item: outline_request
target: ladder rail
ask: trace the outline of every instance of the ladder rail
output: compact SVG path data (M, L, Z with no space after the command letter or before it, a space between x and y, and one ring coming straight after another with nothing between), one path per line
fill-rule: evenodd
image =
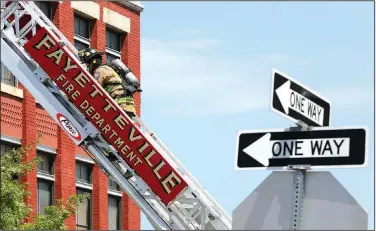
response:
M20 62L25 58L21 55L25 53L19 48L14 51L10 48L13 44L8 44L3 37L10 37L5 35L5 30L2 34L1 43L2 61L7 68L11 70L28 91L32 93L44 109L51 115L55 114L55 112L60 112L66 116L75 126L80 132L83 138L88 137L88 134L85 135L85 127L88 123L78 122L81 119L70 116L71 108L63 108L71 102L65 102L65 105L50 93L48 93L48 87L44 87L43 83L47 85L48 79L42 77L46 75L39 67L34 68L30 68L31 64L30 63ZM134 176L132 180L128 181L123 177L114 177L113 171L114 167L114 164L110 165L106 162L103 161L104 154L102 149L97 145L97 143L89 138L85 143L92 148L89 149L79 141L74 143L81 146L84 150L88 152L93 159L105 173L110 172L110 175L116 179L114 179L131 198L136 201L136 204L140 207L143 212L153 224L158 226L158 229L195 229L193 224L177 223L165 223L171 219L179 219L177 218L170 218L175 216L162 205L156 198L148 188L145 194L151 196L151 199L147 200L144 197L143 193L140 193L140 187L137 187L136 182L141 183L142 179ZM123 166L117 167L118 171L121 169L130 169L121 157L117 159L122 161ZM103 145L107 147L110 145L102 140L105 144ZM35 76L36 78L29 78L29 76ZM53 116L52 118L59 124ZM96 151L94 154L93 150L94 148ZM61 98L65 98L62 94ZM164 216L164 220L160 218ZM54 112L50 113L52 109Z
M144 124L138 116L136 119L138 124L151 136L156 143L168 156L176 166L178 170L179 173L187 178L187 181L191 183L190 186L194 188L193 192L197 194L200 194L211 203L212 207L213 208L215 212L219 213L220 216L224 216L228 223L231 224L231 219L229 215L219 206L219 204L202 185L197 180L187 169L173 153L168 149L167 145L164 144L159 137L148 128L145 123Z
M32 72L28 72L25 70L31 66L17 61L21 56L18 54L16 59L15 57L7 46L5 40L1 37L2 47L2 57L7 57L7 59L2 58L2 63L14 73L27 90L31 92L46 111L51 115L56 114L51 112L51 106L58 107L54 111L62 112L75 126L80 132L82 136L86 130L84 127L88 124L77 123L78 119L69 115L69 109L65 110L58 106L62 102L54 100L53 95L45 93L48 91L43 90L43 85L37 84L33 78L29 78L25 76L32 76L37 72L44 72L37 68ZM125 191L129 196L135 200L137 204L148 218L160 227L157 229L166 229L167 225L159 225L164 224L170 219L166 219L166 215L163 216L163 210L166 210L156 198L148 188L146 194L153 196L151 200L138 199L145 197L140 192L140 188L135 185L136 180L139 182L143 180L136 176L127 183L127 180L123 177L121 182L118 177L114 179L120 185L130 185L134 187ZM101 156L91 154L94 160L105 173L110 172L107 168L113 168L106 163L104 165L103 162L98 162L98 159L103 158L104 154L102 149L96 145L97 142L93 141L85 141L90 142L91 146L98 150L102 151ZM169 229L194 229L193 226L184 224L174 224L170 222L168 225ZM122 166L118 169L129 169L128 166ZM175 216L173 214L168 214L167 217ZM75 142L78 146L81 142ZM88 150L81 144L84 150ZM164 217L163 222L159 218ZM38 81L44 82L43 78ZM54 116L53 118L59 125L58 121L57 122ZM136 194L142 197L135 197ZM107 143L103 145L109 147ZM126 164L123 160L123 165L127 165ZM20 72L20 66L23 67ZM148 210L143 210L142 208L146 208ZM88 137L86 135L82 137ZM122 160L119 156L119 160ZM159 222L155 222L156 219ZM25 72L28 74L23 74ZM45 102L47 98L47 103ZM40 96L44 95L44 97ZM154 202L150 203L150 201Z
M69 120L80 131L83 138L89 136L85 134L85 130L69 113L53 95L54 94L48 92L47 88L44 88L42 83L33 78L29 78L28 76L33 76L34 72L30 70L28 65L27 65L19 59L19 55L17 55L5 41L2 37L1 40L1 60L7 68L11 70L17 77L20 82L36 97L43 108L50 113L52 111L59 112L65 115ZM115 178L120 187L129 195L146 215L161 229L171 229L165 222L145 201L139 194L137 190L128 182L124 180L120 173L114 169L110 163L109 165L107 160L103 157L104 155L100 153L99 149L89 142L85 140L85 145L82 145L83 148L90 151L91 155L95 156L95 161L101 166L106 166L104 170L112 174L110 175ZM46 95L50 97L40 97ZM52 118L59 124L54 117Z
M100 137L100 132L88 121L84 117L69 100L62 90L58 88L40 68L38 63L28 58L32 65L28 64L29 69L33 70L40 82L46 83L51 82L50 89L54 89L55 93L54 97L58 96L66 101L63 103L60 99L61 106L66 108L68 115L71 113L70 118L75 117L72 121L79 127L90 131L88 137L76 144L84 147L84 149L93 154L95 160L101 167L103 171L114 177L114 167L119 172L123 169L132 173L133 177L128 180L122 176L115 177L119 185L123 185L122 189L129 195L136 200L139 194L138 205L152 222L153 226L157 226L161 229L231 229L231 219L215 200L168 149L157 136L152 133L141 120L140 118L136 117L134 123L147 140L151 143L188 184L188 188L184 189L171 203L167 208L151 190L149 186L127 165L114 149L112 153L117 159L117 163L109 161L99 144L103 147L113 147L102 139L95 141L92 139ZM48 32L60 39L60 43L66 46L72 54L74 60L78 63L77 54L77 50L55 26L39 9L33 2L12 2L7 7L3 0L1 3L2 28L2 48L7 44L5 40L14 44L10 44L15 48L14 53L22 53L25 57L29 56L23 51L22 46L28 40L26 36L30 31L33 37L36 33L36 26L46 28ZM11 22L5 21L11 14L21 16L25 14L32 16L28 27L22 27L17 17ZM11 27L15 26L15 35L11 36L3 31L3 26ZM33 95L37 95L38 102L43 100L43 95L39 92L34 91ZM29 88L41 89L24 79ZM137 192L137 195L133 195L128 186ZM17 72L14 66L12 71ZM17 78L21 78L19 72Z

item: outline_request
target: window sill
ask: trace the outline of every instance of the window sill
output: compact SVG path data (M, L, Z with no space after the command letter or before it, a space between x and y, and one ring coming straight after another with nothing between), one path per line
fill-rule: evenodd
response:
M92 184L89 184L84 182L76 181L76 187L77 187L85 189L91 190L93 189Z
M56 149L46 146L38 144L37 145L36 147L37 149L38 150L49 153L50 154L57 154Z
M122 197L122 192L120 191L115 190L111 189L108 189L108 194L111 195L115 196Z
M4 93L8 94L9 95L15 96L15 97L23 99L23 90L19 88L15 87L12 86L7 84L1 83L1 92Z
M83 162L91 164L95 164L95 162L89 157L78 154L77 153L75 159Z
M43 179L51 181L55 181L55 176L47 173L41 172L38 171L37 174L37 178Z
M106 47L106 53L107 53L114 56L118 57L120 60L121 56L121 52L115 50L108 47Z
M18 145L21 145L21 139L15 138L1 134L1 140L7 142Z

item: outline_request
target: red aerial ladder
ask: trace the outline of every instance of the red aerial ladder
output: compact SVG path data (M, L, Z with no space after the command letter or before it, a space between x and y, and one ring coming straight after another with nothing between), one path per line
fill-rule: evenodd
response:
M132 198L156 229L172 230L231 230L231 219L223 209L159 139L156 135L152 133L138 117L133 120L129 118L115 102L101 87L86 70L77 58L77 50L32 1L1 1L1 61L16 77L74 142L88 152L105 173L113 178L126 193ZM132 177L125 177L131 173Z

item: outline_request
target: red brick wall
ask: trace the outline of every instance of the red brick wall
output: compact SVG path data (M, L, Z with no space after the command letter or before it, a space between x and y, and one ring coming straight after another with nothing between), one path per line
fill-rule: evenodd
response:
M107 209L103 209L108 207L108 181L107 177L103 172L98 166L95 166L93 170L93 195L92 193L93 199L92 205L93 207L93 225L92 229L97 230L101 230L108 229L108 213Z
M43 134L39 141L40 145L48 146L52 148L57 149L57 136L58 126L48 113L38 104L36 106L36 125L37 133Z
M126 193L122 193L122 229L125 230L140 230L140 225L141 221L140 214L140 210L136 205L132 199L130 199Z
M55 199L60 198L65 200L71 195L76 194L76 189L74 186L76 181L75 176L75 145L65 132L58 126L57 133L57 155L55 161ZM70 5L70 2L63 1L61 4L55 2L53 7L53 22L60 31L72 42L74 41L74 12ZM69 229L76 229L76 220L75 216L70 216L65 222L66 227Z
M23 92L24 97L22 103L22 138L21 142L23 146L28 146L29 144L31 148L30 148L25 159L20 161L30 161L36 157L36 152L35 148L36 140L36 115L35 100L31 94L21 85ZM28 172L25 176L20 177L21 183L26 183L26 188L30 193L30 194L26 201L33 209L30 215L30 219L26 219L28 221L32 220L37 213L37 173L36 169L31 170L33 171Z
M19 139L22 139L22 110L22 100L13 96L1 93L1 104L0 111L1 115L0 117L1 125L0 123L1 134L5 135Z
M22 100L6 94L1 94L1 134L17 138L22 139L22 144L28 144L35 141L37 132L42 133L43 137L40 144L56 149L57 153L55 160L55 199L60 198L65 199L71 195L76 193L75 182L75 155L78 154L87 156L86 152L81 148L75 145L46 112L35 101L31 94L24 90L24 97ZM106 42L105 37L106 26L103 22L103 7L106 7L131 19L131 31L124 40L122 50L122 61L129 66L136 76L140 78L140 14L119 4L110 2L96 2L100 7L101 12L100 20L95 21L91 36L91 46L101 51L104 51ZM108 204L108 180L106 175L101 171L99 167L95 166L93 170L92 213L92 229L97 230L103 230L108 229L108 214L107 210ZM71 3L64 1L62 3L54 2L52 8L53 22L68 39L73 43L74 41L74 11L71 7ZM123 192L122 205L122 229L127 230L136 230L140 229L140 210L128 196ZM31 193L31 197L27 198L27 202L33 207L32 218L37 212L37 176L36 169L21 179L27 186ZM73 216L66 220L66 225L69 230L76 229L76 218ZM137 112L140 116L140 96L138 92L135 97ZM36 155L35 148L29 154L27 158L30 159Z

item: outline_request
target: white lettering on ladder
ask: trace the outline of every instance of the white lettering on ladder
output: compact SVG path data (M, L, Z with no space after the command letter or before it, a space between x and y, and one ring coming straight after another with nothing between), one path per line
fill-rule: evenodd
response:
M106 123L100 115L90 104L86 99L78 106L85 111L83 112L88 116L99 126L104 134L108 134L112 130L110 125ZM128 160L132 163L134 167L143 162L129 147L124 140L121 139L116 132L112 131L111 135L109 135L109 139L116 137L114 144L118 147ZM154 175L160 180L162 179L160 172L165 164L165 163L162 159L155 167L150 160L156 152L153 148L149 153L144 153L145 146L149 144L145 142L139 149L140 154L144 156L144 159L149 166L152 167ZM175 173L171 171L161 182L162 186L167 193L171 192L170 188L174 187L176 182L178 185L181 181L181 179L177 177ZM65 90L72 95L72 98L76 99L81 93L73 87L65 77L64 75L60 75L56 80L65 82L61 85L66 86ZM119 113L115 118L114 121L118 127L122 130L129 124L122 114ZM73 80L81 87L85 87L89 80L87 78L81 71ZM130 127L128 135L128 140L132 142L143 138L139 135L135 135L135 128ZM111 109L115 111L115 107L106 99L106 104L102 109L107 112ZM100 92L95 85L92 85L93 91L89 94L92 98L96 97ZM71 61L67 61L69 67L67 70L74 68L75 65L70 64ZM53 58L55 56L49 56Z
M156 185L153 178L160 184L161 188L164 193L176 195L187 185L173 169L169 163L165 161L161 154L144 139L141 133L130 122L115 104L115 103L106 96L104 92L94 80L89 77L88 73L79 67L66 52L49 33L46 33L35 41L26 50L33 52L41 52L34 57L40 56L42 64L45 62L46 72L51 71L51 77L54 81L67 95L77 107L97 128L101 133L105 139L117 149L119 153L130 166L136 170L144 180L149 181L151 185ZM51 64L57 66L60 70L60 74L56 68L50 66ZM46 62L46 58L52 61L52 63ZM164 198L166 202L171 199ZM152 178L150 174L154 175ZM175 189L179 185L181 186Z

